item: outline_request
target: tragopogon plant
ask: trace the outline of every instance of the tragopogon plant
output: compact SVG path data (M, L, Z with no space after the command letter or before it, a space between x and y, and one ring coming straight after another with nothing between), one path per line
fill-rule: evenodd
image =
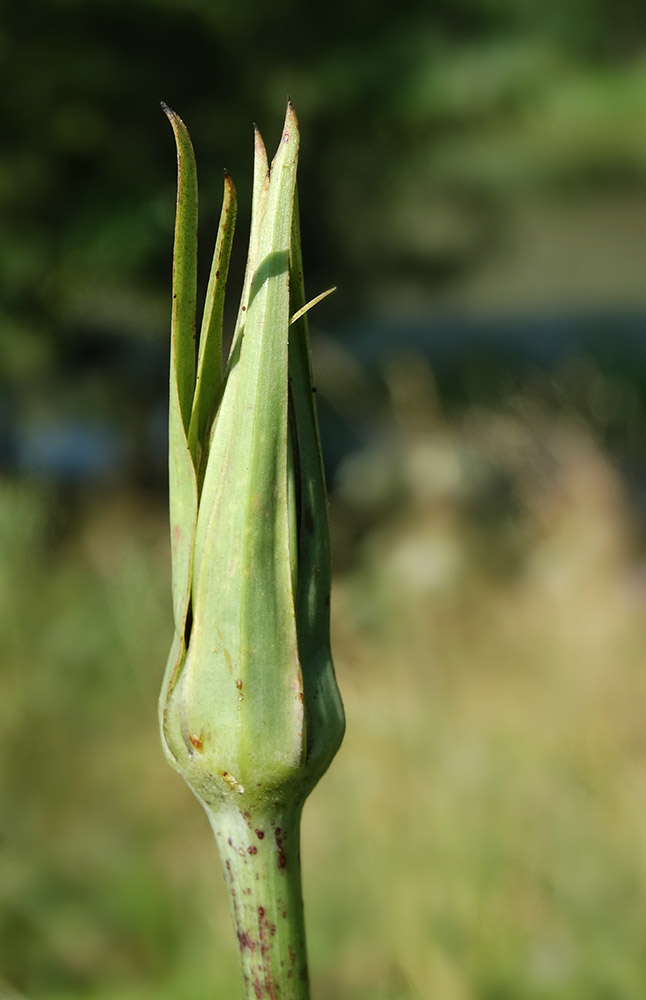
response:
M226 367L222 363L223 302L236 213L235 186L225 173L223 206L196 354L197 188L195 160L189 135L181 119L166 107L178 148L178 190L174 253L170 385L169 454L174 636L160 699L161 738L168 757L206 809L221 856L240 953L245 999L304 1000L309 996L299 858L300 818L304 800L328 766L342 741L345 720L332 665L329 641L330 573L326 499L311 373L304 292L295 181L299 141L298 121L289 104L279 148L269 170L264 144L256 130L251 233L241 303Z

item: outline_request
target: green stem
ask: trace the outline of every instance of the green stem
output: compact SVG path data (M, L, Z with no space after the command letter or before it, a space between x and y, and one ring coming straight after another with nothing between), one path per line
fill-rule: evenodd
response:
M238 942L245 1000L309 1000L309 989L300 866L300 822L302 805L242 811L229 803L209 812L209 819L215 835L223 866L234 926Z

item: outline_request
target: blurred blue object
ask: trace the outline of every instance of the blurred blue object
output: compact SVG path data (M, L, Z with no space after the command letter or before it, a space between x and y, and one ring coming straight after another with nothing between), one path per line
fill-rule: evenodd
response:
M321 361L318 402L326 472L331 483L345 455L366 446L376 428L359 419L362 401L343 375L355 363L387 409L387 393L379 392L385 364L399 355L424 357L431 367L442 402L462 405L498 403L512 385L520 392L538 376L548 384L568 359L588 359L604 379L615 379L616 393L630 388L642 415L646 412L646 313L628 309L522 312L496 315L438 311L413 317L370 317L329 334L341 350L334 365ZM31 392L31 402L15 391L0 396L0 469L63 484L134 480L165 489L167 458L167 350L161 342L142 344L114 338L98 343L96 337L89 346L85 339L66 353L66 367L58 373L55 403L48 403L49 420L42 415L42 398L38 392ZM64 400L85 386L84 405L94 407L86 420L80 407L64 416ZM339 400L344 393L353 395L352 417ZM374 413L367 407L364 417L374 420ZM97 413L97 399L103 399L103 411Z
M67 484L80 483L118 478L124 469L127 456L126 444L116 429L108 426L83 425L79 423L35 425L19 429L13 451L16 472L26 476L50 479Z

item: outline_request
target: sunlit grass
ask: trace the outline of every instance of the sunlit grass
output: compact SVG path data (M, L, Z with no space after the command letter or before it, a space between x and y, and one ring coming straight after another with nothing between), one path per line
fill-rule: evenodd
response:
M644 577L640 576L623 483L586 427L536 410L510 410L400 430L398 504L376 516L335 584L333 646L348 716L348 733L336 767L324 779L305 811L303 857L314 995L322 1000L640 1000L646 993L646 815L643 795L646 779ZM223 886L206 819L159 752L155 700L171 628L165 512L133 498L101 498L83 506L80 530L61 532L61 501L16 483L0 487L2 698L0 704L0 996L6 983L29 999L186 1000L238 996L237 961ZM362 518L351 490L335 500L334 519ZM492 478L509 486L494 504L485 488Z

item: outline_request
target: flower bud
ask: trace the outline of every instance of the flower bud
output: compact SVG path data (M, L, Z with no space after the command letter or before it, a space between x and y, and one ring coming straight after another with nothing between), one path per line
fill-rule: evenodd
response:
M235 191L225 176L225 198L200 337L195 379L195 302L197 191L194 157L188 134L180 119L168 110L178 146L179 178L173 280L174 285L169 428L169 471L175 632L160 701L162 737L168 757L209 811L232 799L240 807L302 801L326 769L341 742L345 723L331 658L329 638L330 572L326 498L311 375L295 188L299 133L296 115L289 104L278 151L269 171L262 139L256 132L252 226L248 261L238 321L224 377L221 368L222 307L235 214Z

